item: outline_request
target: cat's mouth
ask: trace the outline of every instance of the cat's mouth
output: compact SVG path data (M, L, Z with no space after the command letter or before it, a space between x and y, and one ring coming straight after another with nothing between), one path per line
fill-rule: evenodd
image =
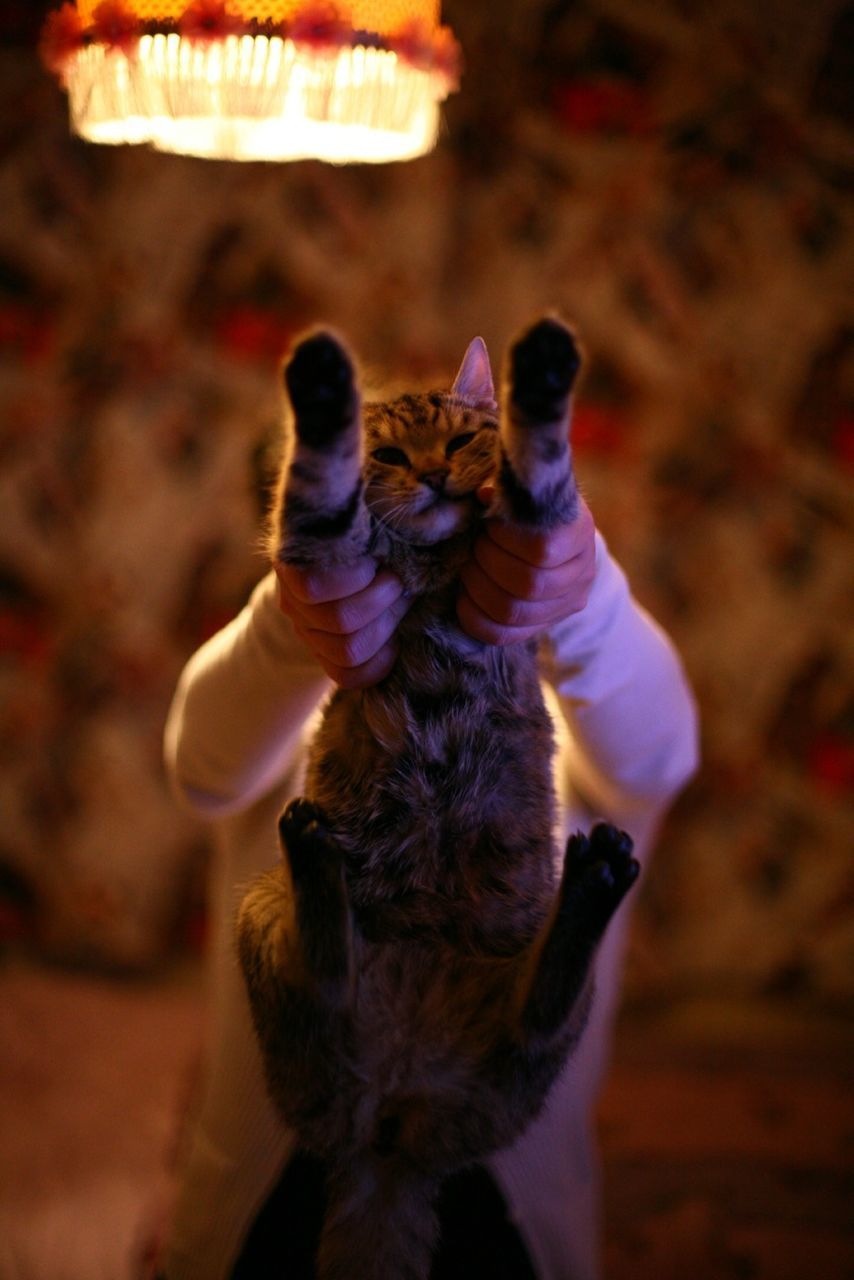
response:
M460 533L472 524L473 493L455 493L443 491L435 493L431 493L424 505L411 513L410 524L413 534L419 541L430 542L439 542Z
M428 489L421 494L419 502L414 507L411 514L418 520L433 519L441 521L451 519L460 524L468 523L474 499L473 491L465 490L457 492L443 488L438 490Z
M452 493L445 490L436 492L432 490L428 496L428 501L426 505L420 508L418 515L431 511L448 503L457 504L465 502L472 497L471 492Z
M421 543L433 543L442 541L460 532L471 524L474 495L473 491L453 492L444 489L439 491L427 490L420 494L417 501L411 501L402 507L386 500L385 496L373 496L369 489L367 495L368 504L375 518L379 520L392 535Z

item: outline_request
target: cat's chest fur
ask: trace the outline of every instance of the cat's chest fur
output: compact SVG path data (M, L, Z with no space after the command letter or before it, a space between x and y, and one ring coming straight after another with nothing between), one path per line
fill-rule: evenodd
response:
M372 520L368 549L384 566L394 572L409 595L422 598L423 614L426 618L451 618L451 613L447 607L448 594L443 589L457 583L460 569L470 556L475 541L484 523L482 515L478 512L463 531L453 537L432 545L418 545L394 535L382 522Z

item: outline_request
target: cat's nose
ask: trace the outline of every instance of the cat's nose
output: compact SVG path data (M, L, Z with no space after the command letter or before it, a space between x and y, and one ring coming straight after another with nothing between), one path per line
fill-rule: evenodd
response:
M428 487L437 492L443 491L448 477L448 470L445 468L438 468L433 470L419 474L418 479Z

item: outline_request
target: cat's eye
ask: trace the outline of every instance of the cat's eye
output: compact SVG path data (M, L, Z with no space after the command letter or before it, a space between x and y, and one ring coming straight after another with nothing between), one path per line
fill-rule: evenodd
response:
M410 463L408 456L403 450L395 447L385 446L373 450L371 456L377 461L385 465L409 467Z
M447 445L445 451L446 457L449 457L470 443L475 437L475 432L469 432L455 436Z

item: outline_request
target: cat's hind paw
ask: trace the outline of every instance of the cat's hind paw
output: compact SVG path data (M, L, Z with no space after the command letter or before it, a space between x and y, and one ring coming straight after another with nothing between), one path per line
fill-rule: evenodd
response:
M293 408L297 435L301 441L313 448L322 448L333 443L353 422L357 408L356 376L350 356L341 342L331 332L320 330L302 339L294 349L284 369L284 381Z
M304 797L298 797L289 802L279 818L279 827L282 834L285 839L289 833L300 834L315 825L320 828L326 828L326 817L324 811L318 806Z
M517 339L511 349L509 359L509 387L511 401L529 424L552 422L562 417L566 411L566 403L581 364L581 358L574 336L565 324L555 318L545 317L532 325Z
M323 810L305 798L298 798L289 802L277 822L281 844L290 864L294 880L300 879L303 870L320 856L327 856L331 850L337 851L331 836Z
M284 852L289 864L296 901L298 930L307 973L312 975L318 994L327 1005L333 1006L347 1000L351 973L352 924L346 889L342 850L329 829L324 811L307 799L299 798L289 802L279 820L279 832Z
M587 837L579 832L570 837L567 846L562 889L562 908L579 913L579 924L583 920L594 929L603 930L626 894L638 878L641 866L633 856L633 841L627 833L610 824L598 823Z
M576 1009L574 1036L581 1032L589 1005L582 1000L596 949L612 916L638 875L639 865L632 855L632 841L626 833L606 824L598 824L588 836L578 833L570 837L567 846L556 912L553 916L542 948L521 1016L521 1024L524 1034L553 1035L568 1027Z

